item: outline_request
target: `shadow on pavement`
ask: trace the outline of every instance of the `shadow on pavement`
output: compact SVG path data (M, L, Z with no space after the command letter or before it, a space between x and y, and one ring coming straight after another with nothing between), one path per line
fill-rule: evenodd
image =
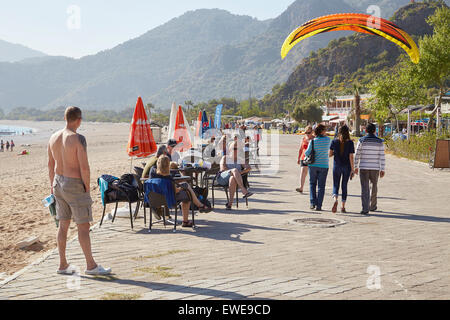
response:
M191 293L194 295L205 295L213 297L217 297L226 296L230 299L246 299L247 297L238 293L230 291L226 291L213 289L209 288L193 287L182 285L154 282L148 282L136 280L125 279L121 279L117 278L114 274L110 274L111 277L90 277L81 275L80 277L89 280L100 281L98 282L116 283L124 285L131 285L148 289L155 291L175 292L186 293Z
M291 230L257 226L239 223L225 222L196 219L195 222L197 227L196 229L186 228L182 229L177 227L177 233L181 233L184 235L189 235L197 237L207 238L217 240L230 241L234 241L249 244L265 244L262 242L240 239L241 235L256 229L260 230L281 231L291 232ZM145 234L151 236L151 235L172 233L172 226L167 226L167 228L162 227L152 228L152 232L149 234L147 228L141 230L136 233L141 234Z
M446 218L430 216L418 215L410 214L395 212L379 211L375 211L377 212L371 212L369 213L369 217L371 216L383 218L400 219L419 221L430 222L437 222L450 223L450 218Z

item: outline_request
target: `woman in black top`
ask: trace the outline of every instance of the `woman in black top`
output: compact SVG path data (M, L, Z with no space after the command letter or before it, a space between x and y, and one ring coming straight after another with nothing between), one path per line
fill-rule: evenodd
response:
M340 128L336 139L333 140L330 146L329 156L334 157L333 178L333 197L335 201L332 210L333 214L337 211L339 190L341 179L342 177L342 202L341 213L346 213L345 206L347 198L347 190L348 180L354 176L354 156L355 150L353 141L350 139L349 128L345 125Z

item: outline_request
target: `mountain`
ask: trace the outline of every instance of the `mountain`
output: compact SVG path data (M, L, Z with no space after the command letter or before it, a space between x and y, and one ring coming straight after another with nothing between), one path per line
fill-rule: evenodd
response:
M15 44L1 40L0 41L0 62L15 62L23 60L29 58L41 57L46 56L46 54L35 50L31 49L19 44Z
M262 21L246 16L234 15L224 10L214 9L190 11L138 37L113 48L79 59L60 57L35 58L15 63L0 63L0 108L7 110L20 106L47 109L63 105L77 105L83 108L100 109L121 109L132 106L138 96L142 96L145 102L152 102L158 107L168 108L173 101L183 103L186 99L196 102L227 96L245 99L250 95L258 98L268 93L275 84L286 81L298 64L314 50L325 47L333 39L350 34L343 32L334 32L320 35L307 39L293 49L285 59L281 60L280 51L283 41L294 28L315 17L338 12L366 12L367 8L353 0L297 0L290 5L284 13L274 19ZM370 0L371 4L385 3L385 0Z

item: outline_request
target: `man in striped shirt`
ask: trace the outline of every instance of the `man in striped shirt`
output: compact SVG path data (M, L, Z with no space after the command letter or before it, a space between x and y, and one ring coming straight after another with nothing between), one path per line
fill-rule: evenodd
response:
M377 189L378 177L384 178L385 172L385 149L383 140L375 136L376 126L370 122L366 129L367 135L361 138L358 142L355 154L355 173L360 175L362 208L361 214L368 215L369 211L377 211ZM370 193L370 184L372 184L372 193Z

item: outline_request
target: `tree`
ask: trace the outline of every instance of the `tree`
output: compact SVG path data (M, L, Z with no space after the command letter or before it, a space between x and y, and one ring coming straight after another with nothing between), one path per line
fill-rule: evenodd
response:
M292 116L297 122L307 121L310 125L310 123L319 122L322 120L323 110L315 103L309 103L301 105L297 105L294 109Z
M398 118L401 111L411 105L425 103L427 98L426 89L413 75L411 71L412 65L404 59L399 65L390 72L382 72L372 83L369 88L373 96L369 101L369 107L373 112L375 118L379 124L383 123L391 118L395 118L397 131L399 131L399 125Z
M150 118L152 113L152 109L155 109L155 105L151 103L147 103L146 107L148 115L149 120Z
M189 111L191 106L192 108L194 105L194 104L191 100L187 100L186 102L185 100L185 104L187 107L188 113Z
M446 88L450 79L450 42L448 39L450 32L450 8L443 6L436 10L434 14L427 19L427 22L434 27L432 36L425 35L419 42L420 52L420 60L418 64L412 66L411 70L412 76L426 86L429 87L435 86L439 88L439 96L437 105L430 116L428 128L432 127L432 120L438 109L441 108L442 98L444 96Z
M360 90L360 86L356 84L354 84L354 99L355 127L356 136L359 137L360 135L361 111L361 100L359 92Z

